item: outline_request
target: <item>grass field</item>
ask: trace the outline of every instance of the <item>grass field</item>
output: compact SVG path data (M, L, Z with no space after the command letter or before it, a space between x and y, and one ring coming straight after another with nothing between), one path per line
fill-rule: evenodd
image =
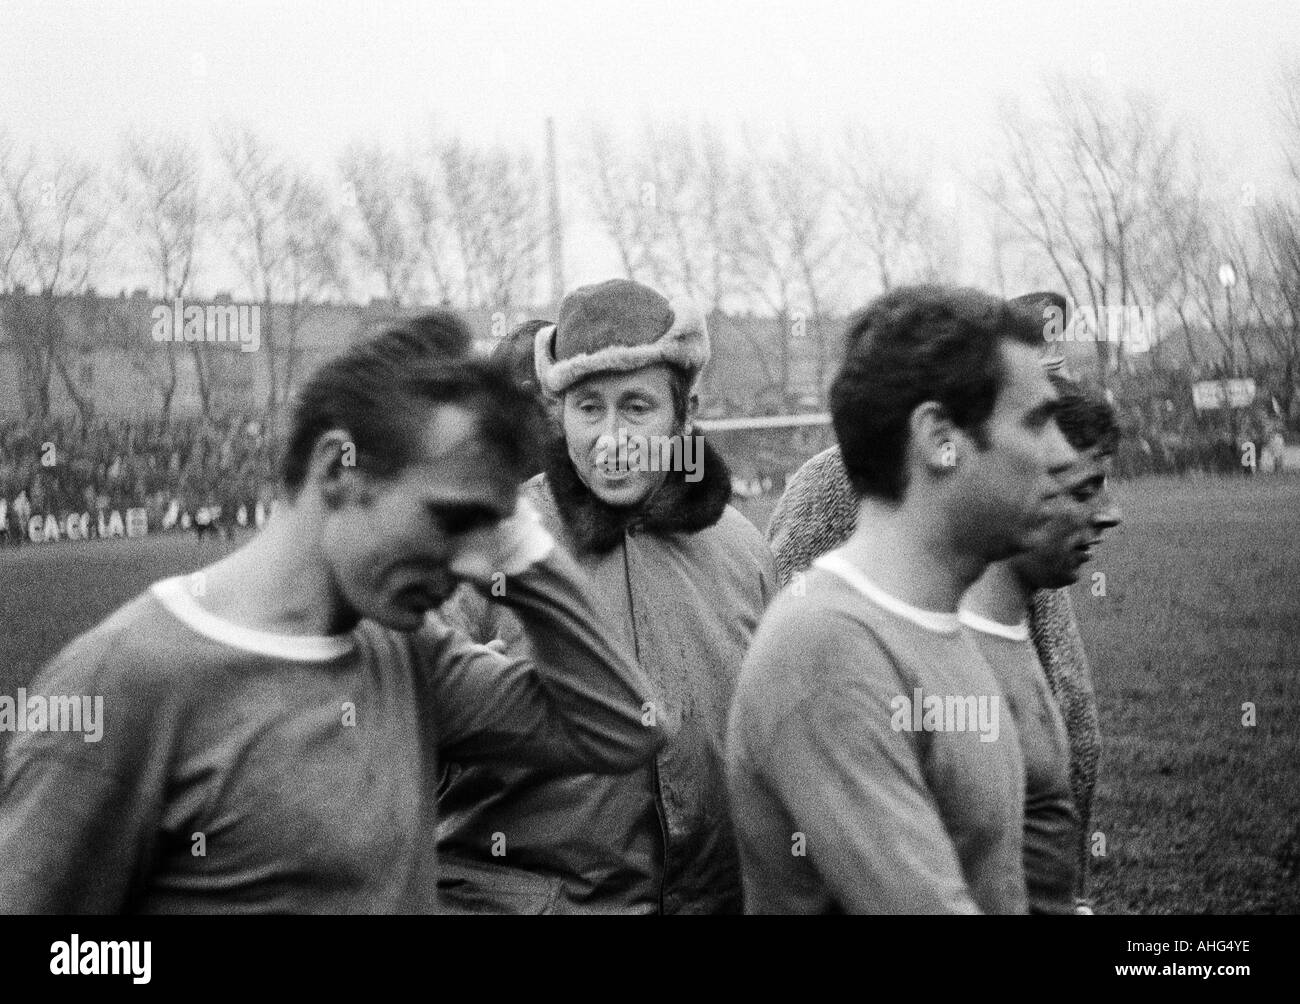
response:
M1092 829L1104 837L1106 854L1094 858L1093 891L1103 912L1191 913L1300 912L1300 479L1141 481L1116 486L1127 523L1110 538L1089 570L1105 574L1105 596L1093 596L1087 578L1075 591L1075 601L1096 677L1105 751ZM141 541L50 545L0 553L0 694L13 694L61 645L157 578L197 568L226 547L187 536L152 537ZM747 513L762 527L772 502L746 502ZM1257 725L1242 725L1245 702L1254 703Z

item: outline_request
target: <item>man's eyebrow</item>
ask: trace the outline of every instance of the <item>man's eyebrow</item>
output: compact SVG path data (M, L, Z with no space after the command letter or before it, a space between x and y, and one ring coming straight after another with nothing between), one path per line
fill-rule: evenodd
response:
M1044 422L1056 417L1060 411L1062 402L1055 397L1041 402L1026 413L1025 422L1030 423Z
M1106 476L1104 472L1083 472L1076 476L1067 478L1064 482L1065 491L1074 491L1092 485L1104 482Z

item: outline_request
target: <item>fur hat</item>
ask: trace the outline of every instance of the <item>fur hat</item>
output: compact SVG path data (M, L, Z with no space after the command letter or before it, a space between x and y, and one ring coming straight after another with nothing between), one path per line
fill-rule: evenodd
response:
M539 384L547 392L556 396L594 373L627 372L660 362L683 368L696 380L710 357L710 344L703 317L690 302L670 300L646 286L630 280L616 279L575 289L561 302L558 323L541 328L536 334L534 357Z

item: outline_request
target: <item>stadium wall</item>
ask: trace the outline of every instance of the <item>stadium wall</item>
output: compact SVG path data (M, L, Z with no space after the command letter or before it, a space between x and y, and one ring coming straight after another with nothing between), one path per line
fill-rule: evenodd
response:
M32 410L33 380L24 378L21 346L25 331L40 331L42 324L56 324L70 378L101 419L158 414L162 405L161 379L168 373L168 352L176 363L176 384L171 411L177 418L201 413L199 360L208 374L214 411L263 412L269 398L271 361L281 381L290 355L284 344L295 320L290 305L259 305L260 336L254 352L234 341L190 343L154 341L155 309L167 304L139 292L127 297L59 297L52 304L41 297L19 293L0 294L0 419L19 419ZM702 378L702 405L705 415L768 413L819 409L838 354L838 321L804 322L794 328L773 318L715 314L709 319L714 355ZM363 337L426 307L403 311L382 300L365 305L329 304L300 307L296 339L295 386L316 367ZM480 350L489 351L510 327L532 315L473 310L461 312L477 335ZM77 407L57 371L48 380L51 414L74 414ZM225 308L242 306L228 297L185 300L183 306ZM781 393L782 369L789 367L788 391Z

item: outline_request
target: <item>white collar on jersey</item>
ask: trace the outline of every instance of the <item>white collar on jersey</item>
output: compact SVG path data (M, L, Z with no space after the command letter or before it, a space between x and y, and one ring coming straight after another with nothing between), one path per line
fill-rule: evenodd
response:
M965 608L960 608L958 614L960 622L973 630L1015 642L1024 642L1029 640L1030 635L1027 619L1015 625L1009 625L984 617Z
M347 654L353 649L355 642L351 635L326 636L288 635L262 631L235 624L204 610L195 600L188 585L190 576L178 576L155 583L150 590L172 615L199 634L232 647L270 657L299 662L328 661Z
M956 614L922 609L899 599L888 593L873 582L861 571L840 555L832 553L816 559L814 566L839 576L880 607L929 631L944 634L951 634L959 631L960 623Z

